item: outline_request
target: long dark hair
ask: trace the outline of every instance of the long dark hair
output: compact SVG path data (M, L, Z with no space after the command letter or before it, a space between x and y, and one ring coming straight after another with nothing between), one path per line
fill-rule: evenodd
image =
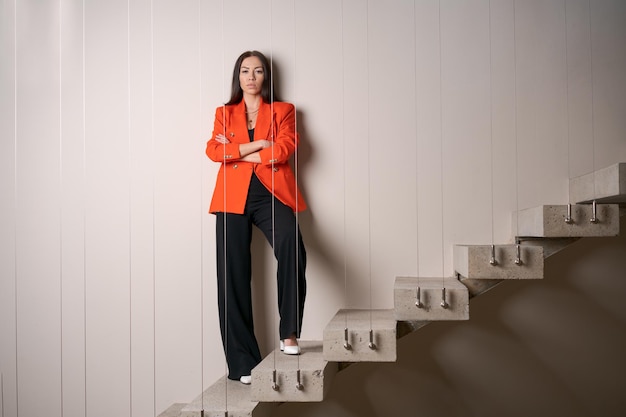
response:
M241 67L243 60L249 57L257 57L261 61L264 72L264 80L261 89L261 96L264 102L269 103L276 101L281 101L276 97L273 80L271 74L271 66L265 56L259 51L254 50L252 51L247 51L241 54L236 61L233 72L230 100L225 105L239 104L243 98L243 91L240 85L239 76Z

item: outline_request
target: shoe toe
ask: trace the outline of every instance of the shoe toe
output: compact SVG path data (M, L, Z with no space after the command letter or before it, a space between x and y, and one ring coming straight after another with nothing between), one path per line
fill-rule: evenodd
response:
M243 384L247 385L251 384L251 375L245 375L240 377L240 382Z
M300 347L297 345L293 346L285 346L283 352L288 355L299 355L301 352Z

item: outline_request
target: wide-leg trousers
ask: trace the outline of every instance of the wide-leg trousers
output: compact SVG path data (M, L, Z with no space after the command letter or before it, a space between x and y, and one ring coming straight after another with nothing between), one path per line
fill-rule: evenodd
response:
M218 298L221 334L229 370L228 378L237 380L244 375L250 375L252 369L262 360L254 331L252 308L251 275L251 251L252 225L258 226L272 247L278 264L277 272L278 308L280 317L279 334L281 339L289 338L293 333L300 337L306 291L305 271L306 267L306 253L298 225L293 210L276 199L272 195L253 174L249 189L244 214L218 213L216 218Z

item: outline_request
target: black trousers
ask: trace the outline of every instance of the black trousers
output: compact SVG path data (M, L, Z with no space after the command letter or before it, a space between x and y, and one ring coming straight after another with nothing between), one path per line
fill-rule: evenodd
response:
M216 219L218 295L218 303L222 340L229 370L228 378L237 380L244 375L250 375L252 369L262 360L254 331L252 308L251 277L251 251L252 225L258 226L272 246L278 263L277 280L280 321L279 330L281 339L289 338L293 334L300 335L306 292L305 270L306 266L306 253L298 225L292 209L273 198L271 193L261 184L257 177L253 175L250 185L244 214L218 213Z

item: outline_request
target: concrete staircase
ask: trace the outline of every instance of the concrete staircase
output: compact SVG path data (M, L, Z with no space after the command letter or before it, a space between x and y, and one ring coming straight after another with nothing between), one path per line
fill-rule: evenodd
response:
M248 386L222 378L216 382L190 404L174 404L158 417L225 416L229 417L252 416L270 416L275 407L282 402L323 401L335 374L350 364L360 362L392 362L396 360L396 340L432 322L447 320L469 320L469 300L508 280L527 280L544 278L544 260L583 237L618 236L620 217L626 215L626 163L620 163L570 180L570 205L548 205L526 209L514 214L518 232L514 244L492 245L458 245L454 247L454 277L397 277L394 286L394 310L340 310L326 326L322 341L301 342L303 353L298 357L284 355L278 350L269 354L252 372L252 385Z

